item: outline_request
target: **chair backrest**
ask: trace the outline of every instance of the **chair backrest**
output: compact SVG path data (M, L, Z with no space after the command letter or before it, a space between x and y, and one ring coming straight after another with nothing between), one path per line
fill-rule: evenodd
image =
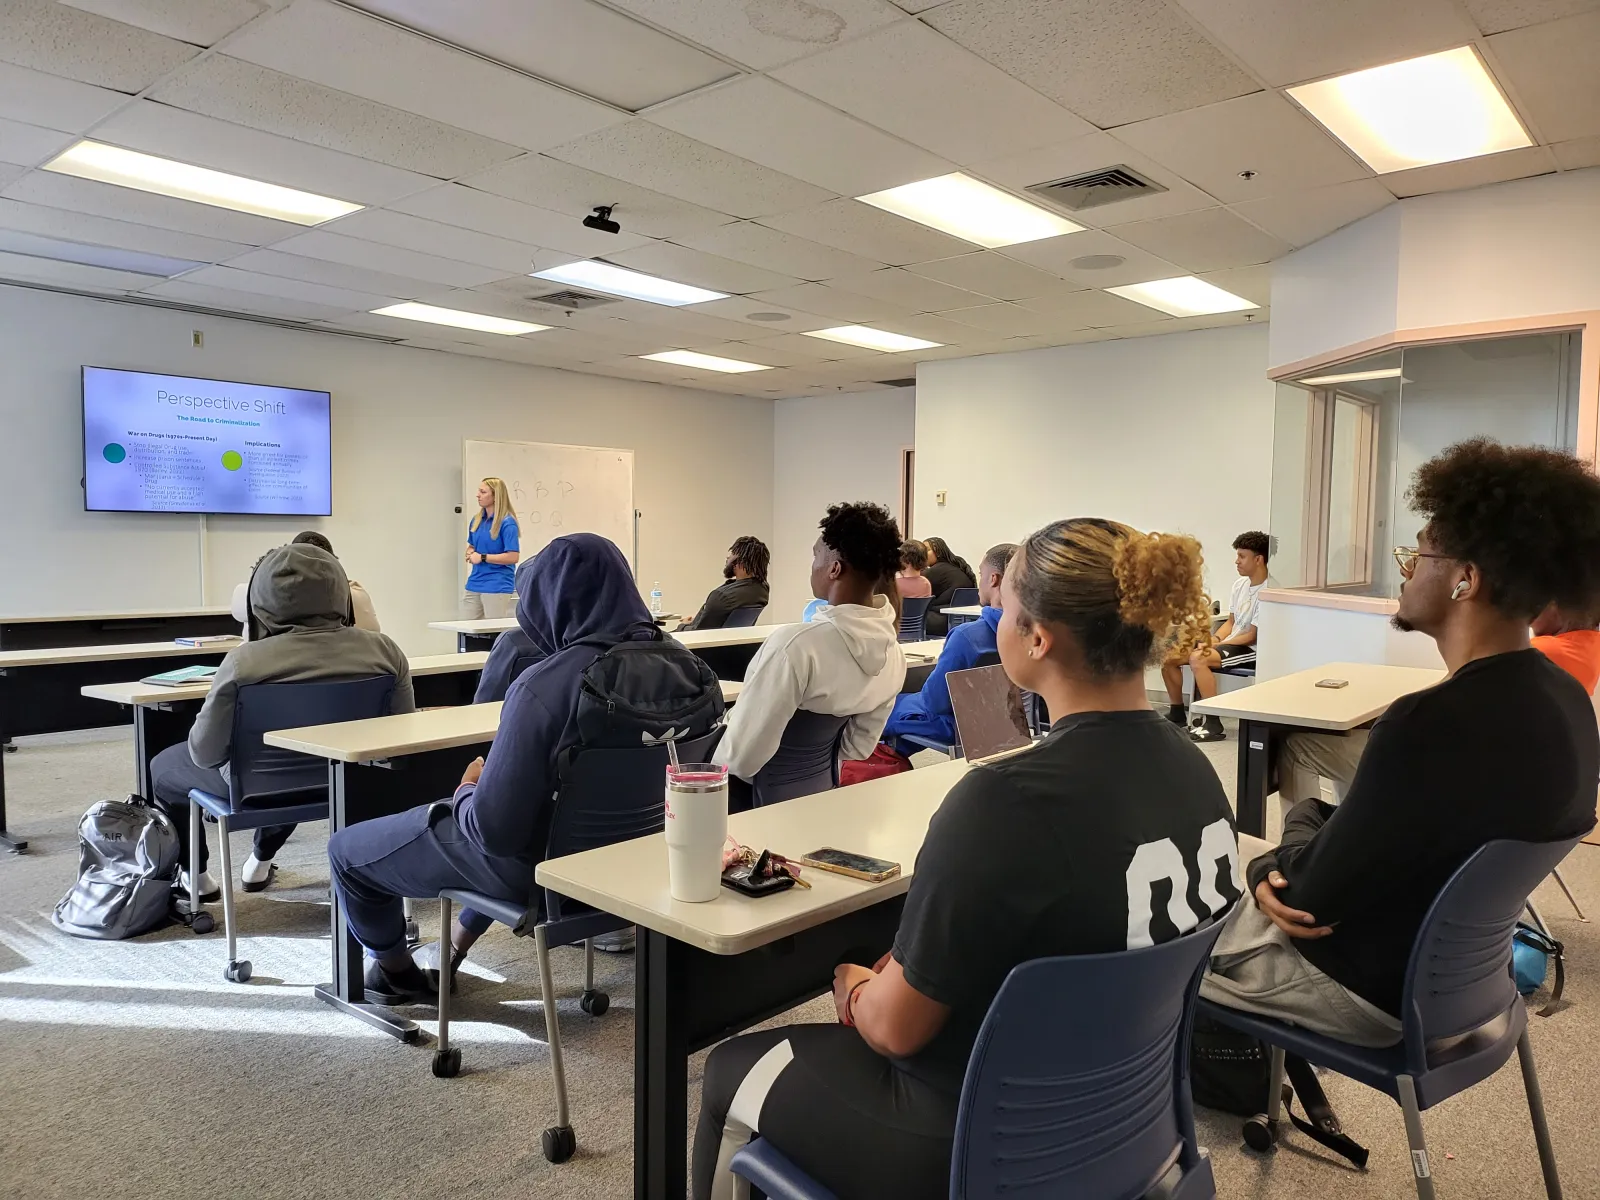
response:
M820 598L815 598L807 602L802 612L801 623L810 623L814 618L815 614L820 608L826 604L826 601Z
M975 1198L1009 1194L1093 1197L1097 1200L1132 1200L1146 1195L1177 1160L1186 1172L1199 1163L1188 1078L1189 1031L1200 974L1222 926L1220 922L1162 944L1131 951L1033 960L1013 968L992 1002L969 1061L960 1100L952 1160L950 1196Z
M948 605L952 607L965 607L980 604L979 589L975 587L955 588Z
M786 725L777 751L751 782L752 804L759 807L839 787L839 754L848 718L798 710Z
M932 601L930 597L903 597L901 601L902 608L899 626L898 641L903 642L914 642L926 640L925 625L925 616Z
M751 627L757 624L765 609L765 605L739 607L730 612L723 624L723 628L740 628Z
M355 679L243 685L237 692L230 757L230 806L236 811L261 804L264 799L278 800L328 789L328 765L325 759L265 745L262 735L277 730L364 719L388 714L397 679L382 675Z
M1418 930L1409 961L1402 1006L1407 1057L1414 1066L1424 1066L1427 1043L1474 1030L1502 1015L1518 997L1509 968L1512 932L1532 891L1575 847L1582 835L1559 842L1537 843L1502 840L1486 843L1462 864L1438 894Z

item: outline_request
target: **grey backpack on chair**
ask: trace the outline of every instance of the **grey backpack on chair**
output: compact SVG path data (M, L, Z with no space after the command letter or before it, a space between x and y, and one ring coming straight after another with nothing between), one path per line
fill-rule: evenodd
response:
M55 908L52 920L57 929L74 936L104 940L117 940L135 936L166 923L170 917L172 892L179 863L179 840L171 819L156 805L134 794L125 799L98 802L85 813L79 824L80 862L77 881Z

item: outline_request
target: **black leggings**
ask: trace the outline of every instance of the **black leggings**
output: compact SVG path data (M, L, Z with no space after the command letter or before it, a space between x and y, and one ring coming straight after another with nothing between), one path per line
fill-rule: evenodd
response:
M959 1096L914 1078L871 1049L853 1028L807 1023L741 1036L717 1046L708 1057L693 1156L693 1200L724 1200L734 1194L727 1160L757 1133L811 1177L844 1200L856 1198L923 1200L948 1194L951 1153Z

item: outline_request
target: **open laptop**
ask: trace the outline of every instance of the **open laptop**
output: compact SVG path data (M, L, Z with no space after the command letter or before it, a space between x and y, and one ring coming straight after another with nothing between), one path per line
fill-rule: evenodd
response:
M1024 711L1022 692L1009 680L1000 664L952 672L946 677L959 738L966 761L978 763L1028 747L1033 742Z

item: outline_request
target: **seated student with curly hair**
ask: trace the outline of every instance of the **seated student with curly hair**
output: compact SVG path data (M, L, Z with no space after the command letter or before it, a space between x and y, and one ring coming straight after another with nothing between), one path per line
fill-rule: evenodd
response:
M1144 689L1144 670L1177 630L1179 644L1196 645L1208 626L1199 547L1191 538L1142 533L1108 520L1059 521L1032 535L1012 556L1003 580L998 649L1005 671L1018 686L1042 694L1056 720L1047 738L1014 756L974 768L950 790L928 827L892 950L873 967L847 964L836 969L833 992L840 1023L791 1025L737 1037L714 1048L707 1061L692 1165L694 1200L734 1196L729 1160L756 1132L841 1200L869 1197L926 1197L946 1195L960 1090L977 1031L1010 969L1035 957L1122 951L1168 941L1220 916L1238 899L1237 850L1229 803L1214 770L1185 734L1152 710Z
M1394 626L1433 637L1449 673L1442 683L1394 702L1372 730L1347 794L1337 808L1310 797L1291 808L1276 849L1250 838L1248 881L1256 902L1239 906L1217 943L1201 994L1228 1007L1277 1018L1357 1045L1386 1046L1400 1041L1403 984L1413 942L1428 908L1455 870L1484 844L1501 839L1540 842L1571 838L1593 827L1600 743L1590 699L1574 677L1529 645L1529 623L1550 604L1587 613L1600 601L1600 480L1573 456L1546 448L1512 447L1477 438L1454 446L1418 468L1408 498L1426 521L1415 546L1394 551L1404 579Z
M679 627L679 631L722 628L734 610L749 607L765 607L769 600L768 572L771 551L755 536L741 536L730 546L723 570L725 582L711 591L694 618Z
M1268 560L1270 540L1266 532L1246 531L1234 539L1236 577L1230 592L1228 616L1207 643L1195 649L1184 658L1172 657L1163 664L1162 673L1171 703L1167 716L1175 724L1184 725L1188 718L1182 692L1182 666L1186 660L1193 673L1197 700L1215 697L1219 688L1214 671L1221 666L1253 666L1256 660L1256 619L1261 591L1268 581ZM1197 741L1223 741L1226 736L1219 717L1207 716L1190 724L1191 736Z
M901 598L933 597L932 583L925 576L929 552L925 543L910 538L900 545L900 568L894 580Z
M715 753L715 761L728 767L731 776L748 783L775 754L787 724L798 710L851 718L845 729L843 757L860 759L872 754L907 671L898 642L898 605L892 578L898 565L900 539L893 517L879 504L857 503L832 505L821 523L810 572L814 596L825 601L808 623L786 625L763 642L746 671L742 690Z

